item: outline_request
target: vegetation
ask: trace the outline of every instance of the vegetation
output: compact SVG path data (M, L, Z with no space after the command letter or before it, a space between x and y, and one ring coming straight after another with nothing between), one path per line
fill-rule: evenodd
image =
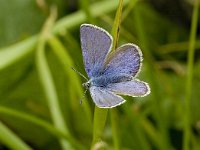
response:
M199 29L199 1L182 1L175 5L171 0L166 6L167 10L163 9L166 0L161 1L147 0L142 1L134 0L91 0L68 1L60 0L35 0L5 1L1 0L0 5L0 98L0 150L13 149L20 150L39 149L87 150L107 149L122 150L149 150L153 149L164 150L176 149L195 150L200 149L200 92L200 58L199 52L200 46ZM92 23L105 29L113 35L114 41L113 49L125 43L136 43L142 50L144 58L141 72L138 78L149 83L151 90L151 94L145 97L123 97L128 101L124 104L112 109L102 109L95 107L88 91L81 105L80 100L85 92L81 84L86 81L70 68L72 67L86 76L81 53L79 28L82 23ZM180 15L179 10L189 15Z

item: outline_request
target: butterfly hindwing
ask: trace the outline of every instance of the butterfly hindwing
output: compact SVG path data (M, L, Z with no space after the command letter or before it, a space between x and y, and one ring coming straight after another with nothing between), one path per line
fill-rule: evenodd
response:
M149 94L150 93L150 89L148 84L142 81L136 80L133 80L124 82L110 84L107 86L107 90L111 91L116 94L132 96L134 97L145 96Z
M103 108L111 108L119 105L125 102L125 100L120 96L119 96L104 88L94 86L93 85L90 89L91 96L94 102L98 107Z

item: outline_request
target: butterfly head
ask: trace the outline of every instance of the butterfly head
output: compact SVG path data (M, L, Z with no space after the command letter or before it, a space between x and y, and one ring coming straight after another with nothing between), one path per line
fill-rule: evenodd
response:
M89 89L91 85L91 82L89 81L82 84L82 85L85 89Z

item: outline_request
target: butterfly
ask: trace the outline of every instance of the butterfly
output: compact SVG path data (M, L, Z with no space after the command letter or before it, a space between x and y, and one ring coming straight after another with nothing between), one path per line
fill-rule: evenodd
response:
M143 61L142 53L140 49L137 45L130 43L125 44L117 48L115 51L111 52L113 39L111 35L105 30L101 28L91 24L82 24L80 27L80 37L82 53L84 61L85 69L87 74L90 79L85 83L83 83L83 87L89 90L92 98L97 107L102 108L112 108L117 106L123 104L126 100L119 95L126 95L134 97L143 96L147 96L150 92L150 88L148 84L144 82L137 79L136 78L139 72L142 65L142 59Z

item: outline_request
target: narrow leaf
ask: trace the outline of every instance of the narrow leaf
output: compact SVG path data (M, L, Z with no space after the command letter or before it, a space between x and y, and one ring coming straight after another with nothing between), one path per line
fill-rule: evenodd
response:
M30 147L25 143L14 133L8 128L0 121L0 130L1 132L0 137L0 141L4 144L11 149L16 150L31 150L32 148Z

